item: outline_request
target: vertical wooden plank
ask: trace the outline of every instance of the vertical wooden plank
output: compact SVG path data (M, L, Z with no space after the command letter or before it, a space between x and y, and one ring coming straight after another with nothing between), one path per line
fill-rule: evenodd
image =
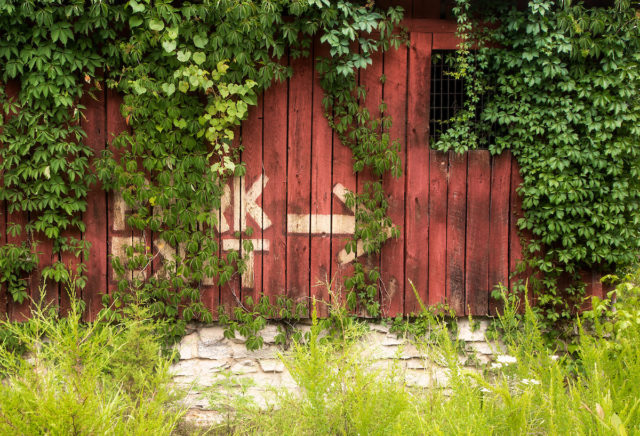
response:
M346 278L353 275L354 270L353 263L355 253L346 254L345 248L355 230L355 221L350 225L337 225L340 216L353 216L354 212L345 206L343 192L346 191L355 192L357 188L356 176L353 171L351 150L339 140L337 133L332 132L332 179L333 193L331 204L332 223L337 223L331 226L331 278L333 294L332 304L345 305L347 292L345 285Z
M244 196L241 202L241 215L244 219L242 231L246 233L247 227L252 228L251 237L243 232L243 238L252 241L253 249L251 253L243 252L248 270L242 275L242 300L249 295L255 303L262 292L262 272L263 250L268 248L263 243L263 228L268 221L264 220L263 207L263 192L265 183L263 171L263 151L262 147L263 133L263 99L261 95L258 100L258 105L250 108L247 120L243 123L242 130L243 160L246 164L246 172L244 176L242 193Z
M405 298L404 309L407 314L420 312L421 308L418 299L413 291L412 282L423 304L428 304L429 278L429 208L430 197L429 188L430 159L429 142L429 112L430 86L429 77L431 62L431 34L413 32L410 37L408 89L407 138L406 147L407 151L406 166L406 233ZM391 195L398 195L399 191Z
M24 321L28 319L30 315L30 298L32 298L35 286L32 282L33 274L30 276L24 277L27 281L28 290L27 291L28 297L20 304L14 301L12 296L9 294L9 316L12 321ZM28 214L25 212L14 211L7 214L7 228L11 227L11 225L19 225L21 228L21 233L18 235L7 234L7 243L12 244L19 245L26 241L27 239L24 227L28 221Z
M233 308L239 305L241 294L241 280L237 262L230 261L229 254L232 252L238 252L239 256L243 256L242 241L242 193L244 186L244 180L240 177L234 177L230 179L230 197L229 207L221 209L221 219L229 223L230 228L227 232L223 232L221 236L221 248L226 258L229 265L233 266L233 272L229 280L221 284L220 289L220 304L228 315L233 315ZM232 147L236 148L240 146L240 138L242 134L241 129L236 129Z
M287 202L287 268L286 281L287 296L299 302L309 297L310 273L309 253L310 237L310 231L305 234L291 232L293 226L297 226L295 219L302 220L310 223L311 158L312 140L311 112L313 81L313 63L312 58L301 58L292 61L294 74L290 81L289 93L288 122L287 173L288 177Z
M448 154L431 149L430 154L429 189L429 259L428 263L429 269L429 276L428 283L429 287L428 300L429 304L433 305L446 302L447 262L447 186Z
M365 69L360 71L359 84L366 90L366 97L364 102L364 106L369 112L371 120L380 119L381 115L380 106L383 101L383 85L381 81L381 77L383 73L383 56L381 52L377 52L372 55L372 64ZM361 193L365 191L366 185L380 181L367 166L363 170L356 175L357 183L357 192ZM364 256L362 247L357 247L356 257L365 265L367 271L380 266L380 254L372 254ZM357 310L358 315L363 317L370 316L364 306L360 305ZM381 296L377 296L379 302ZM379 131L381 134L381 127Z
M580 311L591 310L593 307L591 298L596 297L602 300L605 296L605 287L600 280L602 274L596 271L580 271L581 280L585 283L585 297L580 307Z
M32 284L31 295L35 302L39 302L41 296L39 292L44 291L44 301L41 302L48 307L57 307L59 302L59 285L53 280L45 280L42 272L44 268L49 267L58 260L58 255L53 253L53 241L46 237L45 233L37 232L34 236L35 241L37 241L38 262L38 266L37 270L33 272L31 282Z
M286 214L287 186L286 168L287 156L287 104L288 82L273 83L264 93L264 124L265 134L263 138L264 158L264 172L269 181L264 187L263 194L264 215L270 219L271 226L265 228L263 234L265 244L269 242L269 251L265 254L263 264L263 287L265 295L269 296L271 303L275 303L275 296L284 294L286 283L286 237L287 227Z
M87 209L84 215L84 219L86 226L85 240L91 244L87 266L87 279L86 294L87 310L86 314L88 320L93 321L102 306L102 297L107 291L107 198L99 180L90 190L87 197ZM104 84L103 88L94 92L97 100L92 99L85 93L83 100L86 108L82 126L87 135L85 141L86 145L92 149L95 158L100 157L106 146L106 106ZM89 170L95 172L95 167L92 163Z
M518 226L518 220L524 217L524 213L522 207L522 200L520 196L517 192L518 187L522 184L523 179L520 173L517 161L514 156L512 160L511 173L511 192L510 196L511 200L510 215L510 246L509 261L510 273L509 285L512 292L519 283L527 286L527 297L530 305L534 305L536 297L536 286L533 284L539 284L540 278L538 273L534 274L531 268L527 267L520 274L514 274L519 263L524 260L524 252L523 241L529 240L532 236L530 232L520 230ZM558 285L559 289L562 289L568 285L562 283L563 279L566 283L566 277L561 276ZM521 310L524 311L524 303L522 303ZM521 292L522 289L515 289Z
M319 75L316 70L313 78L312 127L311 174L311 209L312 221L311 228L312 234L310 244L310 273L311 295L320 301L317 305L318 316L324 317L328 315L328 305L330 301L329 288L331 280L330 274L331 254L331 211L332 189L331 179L332 173L331 165L332 161L332 131L324 114L324 107L322 103L324 92L321 86ZM327 45L321 44L317 38L314 43L314 52L316 57L329 57L329 50ZM317 227L314 232L314 215L317 223Z
M509 270L510 274L509 285L509 289L513 289L517 281L525 279L524 274L516 275L512 275L515 273L518 263L523 260L523 249L520 237L520 232L517 223L519 219L523 217L522 204L522 198L517 194L517 189L523 181L519 171L519 167L515 158L512 158L510 186L510 211L509 234Z
M28 221L28 215L26 212L12 211L11 202L5 203L6 211L6 225L5 229L9 229L12 224L19 225L21 229L21 234L13 236L7 232L5 242L8 244L20 245L22 242L27 240L24 226ZM8 316L11 321L23 321L27 319L30 313L28 298L21 304L16 303L5 285L3 287L6 293L7 309ZM6 84L6 95L10 98L17 99L21 85L15 81L11 81ZM32 277L23 277L28 279L28 286L27 293L31 297L31 283ZM14 114L8 114L4 116L10 117L14 116Z
M217 282L218 277L204 276L199 286L202 304L212 313L213 320L218 320L219 290L219 285ZM214 238L219 245L220 242L219 233L215 233ZM207 232L209 231L208 227L203 227L203 230ZM220 253L218 245L218 251L215 255L219 257ZM218 214L218 221L219 219L219 212Z
M0 284L0 319L4 320L8 319L9 315L9 306L10 296L6 284L2 283L4 284ZM3 200L0 204L0 211L2 215L0 217L0 243L5 245L9 242L7 240L6 225L7 211L5 202Z
M3 320L8 319L9 314L8 309L9 299L10 297L7 288L6 284L2 283L0 286L0 319ZM6 246L7 242L6 224L7 212L6 205L3 200L0 204L0 243Z
M486 315L488 311L488 302L489 288L488 279L490 190L490 156L488 150L473 150L469 152L468 174L467 221L465 283L466 305L467 313L474 315Z
M109 191L107 197L107 220L108 224L107 233L107 281L108 293L113 293L118 288L118 280L113 270L111 261L112 257L119 256L124 260L125 259L124 252L127 246L132 244L133 238L132 231L126 223L127 214L128 212L126 204L119 192ZM120 109L123 99L115 90L109 89L106 92L106 133L107 145L109 149L113 154L114 160L119 161L122 151L113 144L114 139L122 133L129 130L124 118L121 114Z
M400 238L387 241L382 249L381 256L381 277L383 285L382 296L382 313L385 317L403 313L404 306L405 280L404 268L405 256L405 239L403 226L405 222L405 183L406 169L405 164L407 116L407 67L408 49L404 44L397 49L392 49L384 54L384 71L386 78L384 86L384 98L388 106L388 114L391 118L393 123L389 133L392 140L399 139L401 146L400 154L402 165L402 174L399 179L386 172L383 183L389 202L388 215L393 223L401 228Z
M489 262L489 290L500 284L508 288L509 281L509 204L511 168L511 153L507 151L497 156L492 156L490 215L490 224L489 235L490 239ZM489 310L491 315L495 315L498 301L489 297Z
M82 318L86 320L87 314L89 309L86 298L90 288L88 282L84 289L69 283L60 282L60 311L63 315L69 312L71 305L70 297L72 292L76 300L82 300L85 304L85 311ZM71 252L61 252L60 259L70 273L73 280L77 275L77 271L80 264L84 261L81 255L77 257ZM69 240L73 239L82 240L83 235L78 229L68 228L62 232L62 236Z
M4 203L4 220L3 243L20 245L26 238L24 227L28 219L28 214L11 210L11 201ZM6 311L8 318L12 321L24 321L29 315L29 304L28 300L20 304L15 303L6 285L3 285L4 298ZM20 88L19 82L11 81L4 85L6 94L10 98L17 99ZM13 224L17 224L21 226L21 234L13 236L5 231ZM29 280L27 292L29 296L31 295L30 282L32 277L24 277ZM11 117L15 114L4 114L5 117Z
M465 245L466 241L467 173L467 153L461 154L449 152L449 167L447 201L447 265L446 288L446 299L451 308L460 316L465 314Z
M9 308L10 296L6 284L0 282L0 319L8 319L9 315ZM6 231L7 217L7 205L5 201L0 201L0 242L4 245L8 244ZM5 86L5 91L9 92L12 87L8 84L0 84L0 86ZM10 115L3 112L2 115L7 119ZM0 181L4 176L0 173ZM2 132L2 128L0 125L0 132Z
M589 295L597 297L601 299L605 298L607 290L605 285L601 282L602 274L597 271L591 271L590 278L591 278L590 291Z

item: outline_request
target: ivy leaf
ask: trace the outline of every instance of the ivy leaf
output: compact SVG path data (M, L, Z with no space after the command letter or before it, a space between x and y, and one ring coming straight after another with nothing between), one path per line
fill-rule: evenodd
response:
M138 2L134 0L130 0L129 3L129 5L135 14L136 13L142 12L146 9L145 8L144 4L138 3Z
M180 81L178 88L181 92L186 93L187 93L189 89L189 85L188 82L184 81Z
M175 39L178 37L179 31L178 27L168 27L166 30L166 35L171 39Z
M196 64L200 65L205 62L206 58L206 55L202 52L197 52L193 54L193 60Z
M171 96L175 91L175 86L172 82L171 84L163 83L162 86L163 91L169 96Z
M164 22L163 22L159 20L151 19L149 22L149 28L152 30L156 31L160 31L164 29Z
M174 51L176 47L177 44L176 41L164 41L162 44L163 47L165 51L169 53Z
M177 52L177 57L180 62L186 62L190 59L191 55L191 52L188 50L181 50Z
M199 48L205 48L208 42L208 38L206 36L196 35L195 35L193 39L194 43L195 46Z
M141 18L137 16L131 16L129 19L129 26L132 28L136 27L141 25L143 21L142 18Z

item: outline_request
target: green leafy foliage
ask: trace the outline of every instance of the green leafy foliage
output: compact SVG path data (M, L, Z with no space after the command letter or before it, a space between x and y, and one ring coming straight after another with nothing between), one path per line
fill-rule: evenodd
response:
M170 386L169 361L160 355L161 345L154 334L157 324L149 319L144 309L129 307L129 316L122 323L105 323L103 319L88 324L82 322L82 303L71 294L69 314L64 318L58 318L55 309L39 303L34 304L31 319L24 323L0 322L3 341L0 347L0 365L5 382L0 387L0 408L2 415L0 430L3 434L102 434L113 433L127 435L152 434L171 434L183 412L176 402L178 397Z
M156 318L175 321L165 337L177 337L189 320L212 321L199 297L204 283L223 285L246 268L241 255L253 247L221 254L217 231L219 212L229 178L243 175L246 167L240 160L242 144L238 128L262 92L275 81L286 80L293 72L284 59L309 56L313 37L328 45L331 56L317 61L324 91L326 113L339 136L354 151L354 172L370 167L378 179L386 172L400 174L399 143L389 138L390 118L373 119L363 106L365 92L356 86L356 71L371 65L371 54L398 44L403 38L392 31L403 15L400 7L379 11L371 3L285 0L269 1L233 0L184 2L162 1L32 1L3 3L0 7L0 24L6 37L0 44L0 77L5 86L0 87L2 114L0 121L0 169L3 174L0 199L7 201L9 214L22 213L29 219L25 227L28 240L47 238L54 240L54 253L67 252L87 258L89 244L64 233L86 231L82 216L88 191L97 177L105 188L121 195L129 210L126 224L154 242L136 241L126 249L126 258L112 258L119 289L106 299L105 317L121 320L123 308L135 298L149 307ZM121 111L130 129L113 139L113 146L96 157L84 142L82 98L103 91L102 83L124 95ZM380 180L351 199L357 210L353 250L359 243L367 254L379 251L383 242L398 232L386 216L387 202ZM35 267L27 262L18 267L15 260L29 258L22 248L12 247L3 270L16 299L25 289L20 274ZM59 261L43 270L45 280L85 282L83 263L75 272ZM380 312L371 293L377 271L366 271L370 282L364 289L358 277L352 284L373 314Z
M392 8L385 14L347 2L237 2L224 1L183 4L157 3L151 8L129 2L134 18L147 25L132 26L130 38L121 42L123 69L110 83L125 94L123 114L132 128L132 133L124 132L113 143L123 149L117 156L106 151L98 165L100 178L107 188L119 190L132 213L127 221L133 228L153 232L155 240L167 245L174 254L171 259L164 258L163 275L148 273L153 260L143 247L123 264L114 258L114 268L121 276L121 293L132 287L149 296L149 301L159 317L177 319L181 311L185 319L211 320L199 300L199 290L205 280L215 279L222 286L245 267L239 251L232 251L220 256L217 232L218 214L229 178L244 175L245 167L239 161L242 144L236 129L247 116L249 106L257 105L257 95L275 80L283 80L293 73L280 59L288 52L293 58L308 55L312 36L317 35L330 46L331 58L319 61L327 107L343 119L338 132L351 140L358 172L366 165L374 167L378 176L391 169L398 173L398 148L381 129L389 129L390 121L369 120L367 111L359 107L353 72L371 63L370 53L388 47L393 25L400 20L400 11ZM364 248L368 253L379 251L381 245L393 232L384 230L392 227L386 215L386 198L378 182L369 194L358 196L361 207L357 216L358 228L355 239L365 241ZM265 309L263 300L249 310L237 308L230 332L238 330L248 338L247 345L252 349L260 346L256 334ZM378 38L363 35L374 30L381 31ZM369 304L372 313L380 313L375 304ZM277 304L268 310L279 312L281 307ZM283 20L284 15L294 16L295 20ZM349 45L358 41L359 51ZM135 271L133 281L126 271ZM243 247L244 253L253 247Z
M89 170L90 149L83 141L85 135L80 124L84 107L78 103L82 96L99 88L100 75L108 56L118 58L110 43L120 29L122 7L108 2L10 1L0 4L0 26L3 36L0 46L0 79L4 85L0 89L0 169L3 175L0 187L0 200L6 201L8 214L22 214L28 219L24 227L27 234L53 240L55 252L86 252L79 239L62 236L65 230L85 231L82 214L86 209L86 195L95 178Z
M639 245L640 199L640 131L637 126L640 119L640 102L637 97L640 36L636 12L627 1L615 1L615 7L600 8L550 1L534 1L524 10L518 10L507 4L495 4L480 11L481 18L501 16L500 23L469 36L480 40L477 53L463 52L463 59L474 57L477 67L466 77L474 77L469 108L474 112L478 96L484 92L487 102L480 115L480 129L494 125L494 140L487 145L494 155L509 148L518 161L523 182L518 190L523 202L524 216L517 225L531 237L526 247L527 266L541 273L530 280L538 309L544 313L548 326L568 321L581 302L585 287L580 284L580 273L585 270L614 271L636 262ZM479 145L479 139L468 136L471 120L463 116L435 147L442 149L465 150ZM458 6L468 34L468 1L459 1Z
M637 318L638 277L636 273L619 286L620 297L617 301L607 298L595 312L586 314L589 320L597 319L603 329L598 332L581 328L574 356L555 354L544 339L544 319L515 294L507 298L503 312L499 312L496 320L509 334L493 344L496 351L494 361L477 368L469 368L460 354L463 344L442 320L435 319L431 313L422 313L423 319L431 319L430 333L422 337L417 336L415 344L423 359L419 361L426 369L423 374L441 374L429 387L412 387L410 381L417 373L415 369L403 368L405 360L398 358L384 366L372 351L371 342L358 340L361 332L348 327L340 338L328 338L314 314L309 341L298 343L280 357L301 389L279 392L268 409L259 407L243 386L235 399L226 399L225 404L239 404L232 410L228 410L227 421L215 430L235 434L281 434L324 435L344 434L461 435L510 434L582 434L621 435L636 434L640 428L639 389L640 344L637 320L629 323L627 315ZM337 324L349 325L349 319L338 319Z
M15 302L22 303L28 297L27 286L27 276L38 266L38 259L34 255L32 248L23 243L22 245L10 244L0 246L0 283L4 283L7 287L7 289Z
M263 346L264 340L260 333L267 323L267 319L275 319L278 323L277 328L278 332L275 336L275 343L282 346L287 346L291 340L298 341L303 340L303 333L295 326L301 319L308 318L308 307L306 302L295 302L290 298L282 296L276 297L275 305L271 303L268 297L262 295L255 303L251 297L246 297L244 303L234 307L233 318L227 315L222 307L219 308L219 322L225 328L224 335L227 339L235 338L237 333L244 338L247 349L256 350Z

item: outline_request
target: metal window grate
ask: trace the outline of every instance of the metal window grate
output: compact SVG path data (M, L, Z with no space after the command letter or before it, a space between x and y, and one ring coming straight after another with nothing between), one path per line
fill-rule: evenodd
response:
M465 78L456 79L451 73L455 71L455 58L456 52L452 50L434 50L432 54L430 98L430 144L435 144L451 125L450 119L460 110L464 107L465 91ZM491 139L490 135L491 129L479 131L477 123L474 123L474 130L479 137L479 148L486 148ZM475 121L477 121L484 105L485 96L482 95L476 109L476 116Z

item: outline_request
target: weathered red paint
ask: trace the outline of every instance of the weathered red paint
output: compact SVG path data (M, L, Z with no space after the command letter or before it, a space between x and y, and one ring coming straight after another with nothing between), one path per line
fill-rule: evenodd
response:
M86 226L86 231L83 239L91 244L87 264L92 266L87 271L87 282L89 286L86 299L88 320L93 320L98 311L102 308L102 297L107 291L107 266L108 260L105 254L107 250L107 213L107 198L99 180L91 189L87 197L87 210L83 216ZM100 156L104 151L107 143L106 130L107 126L105 85L101 84L100 89L94 91L95 100L86 94L83 103L86 108L82 126L87 135L84 143L93 150L94 156ZM96 168L92 164L91 171Z
M448 154L430 149L429 194L429 238L428 283L429 287L428 298L428 304L433 305L445 302L446 296L447 261L446 253L447 239L447 184Z
M400 239L387 241L379 255L360 260L381 268L380 297L383 315L391 316L421 310L408 281L412 280L422 301L431 304L447 302L459 315L495 313L496 305L488 299L490 290L496 283L513 284L507 276L523 253L515 222L523 215L516 189L522 179L510 153L492 157L486 149L460 154L430 151L428 141L431 50L455 47L455 23L433 19L406 19L412 44L374 57L374 64L360 74L360 82L368 91L366 104L374 117L379 115L379 104L384 100L393 122L390 138L400 140L403 173L399 179L386 175L382 181L389 200L389 216L402 233ZM349 191L362 191L366 182L376 180L370 171L354 175L351 151L339 141L324 115L323 94L312 58L293 60L294 76L290 81L275 84L259 97L259 105L251 109L236 138L236 146L242 144L246 171L243 181L229 179L229 201L224 211L227 230L218 225L221 256L246 239L254 240L252 277L236 275L223 287L211 279L200 285L204 305L215 314L220 303L230 312L240 298L250 297L287 295L305 303L310 296L326 302L337 298L344 302L344 279L353 272L353 263L343 250L353 231L347 224L354 212L346 207L338 185ZM80 296L86 303L92 320L100 309L102 293L112 291L117 285L109 260L119 244L142 240L155 253L162 250L161 241L132 231L126 224L127 211L112 193L105 194L98 185L90 191L85 219L88 231L74 235L92 243L87 275L90 283ZM120 152L112 146L113 136L129 129L119 110L123 99L110 89L98 95L98 101L88 100L83 127L87 133L86 143L98 154L107 146L117 157ZM0 312L6 310L12 319L25 319L29 314L28 304L14 305L4 289L0 297ZM13 212L0 217L0 240L18 243L25 237L8 237L5 225L9 222L27 223L27 215ZM61 302L63 311L69 308L69 299L53 284L46 298ZM591 294L600 296L605 292L596 275L585 273ZM45 242L40 244L41 268L57 260ZM436 15L432 8L407 0L414 14ZM41 276L40 270L30 277L30 295L34 296ZM327 55L327 47L315 42L313 56ZM296 218L306 230L290 231L294 214ZM158 255L149 274L158 273L163 266ZM327 306L318 304L319 315L327 315ZM247 193L256 182L262 192ZM63 262L78 262L68 255L62 256ZM251 202L242 201L241 195L253 195ZM247 235L242 219L254 232ZM384 85L378 80L381 72L387 77ZM331 295L326 282L333 284ZM258 217L255 207L263 210Z
M404 312L405 284L404 264L405 260L405 241L404 228L405 208L406 158L407 86L407 78L408 70L407 66L408 50L406 46L402 45L397 49L392 49L384 54L384 71L386 78L384 86L384 97L388 107L388 115L392 118L393 123L389 132L391 138L399 140L402 148L400 154L402 166L402 174L398 179L387 172L383 179L383 186L389 197L388 217L400 228L400 238L387 241L381 252L381 278L385 286L383 294L383 315L393 316Z
M264 239L269 241L269 252L264 256L263 271L263 286L264 294L270 298L271 303L275 303L275 296L285 294L286 284L286 236L287 230L286 212L287 190L287 104L288 82L276 82L264 92L264 124L265 134L263 138L264 160L264 171L269 180L262 195L265 215L270 219L272 225L263 232ZM282 62L287 65L287 58Z
M481 315L487 314L488 308L489 221L490 199L490 156L486 150L474 150L468 152L467 222L466 238L465 277L466 313Z
M412 290L414 286L422 303L428 303L429 281L429 170L430 153L429 148L429 98L430 80L426 80L430 75L432 34L416 33L411 34L408 71L407 120L406 162L405 211L406 245L404 283L405 296L404 311L408 313L418 313L421 309L418 299ZM397 192L403 193L398 185ZM401 225L400 221L395 224Z
M320 82L319 72L314 71L313 82L311 159L311 215L331 215L332 187L332 146L332 130L325 116L322 101L324 94ZM310 277L311 295L318 299L317 310L319 316L326 316L328 312L328 305L330 301L329 288L331 269L331 233L330 228L328 232L312 233L310 241ZM328 46L315 41L314 46L315 57L326 57L330 54Z
M489 242L489 284L490 288L500 285L507 287L509 283L509 211L511 164L512 159L510 151L492 158L491 191ZM489 302L489 310L492 315L496 313L498 301L490 297Z
M467 186L467 155L450 152L449 157L447 220L447 266L446 289L446 300L450 307L459 315L464 315L465 311L465 252L466 230Z
M287 164L288 177L287 200L287 219L289 214L306 215L310 214L311 160L310 152L311 144L311 127L313 76L313 61L310 57L292 60L294 75L290 80L289 89L289 102ZM287 233L287 248L286 295L298 302L308 302L310 278L310 234Z

